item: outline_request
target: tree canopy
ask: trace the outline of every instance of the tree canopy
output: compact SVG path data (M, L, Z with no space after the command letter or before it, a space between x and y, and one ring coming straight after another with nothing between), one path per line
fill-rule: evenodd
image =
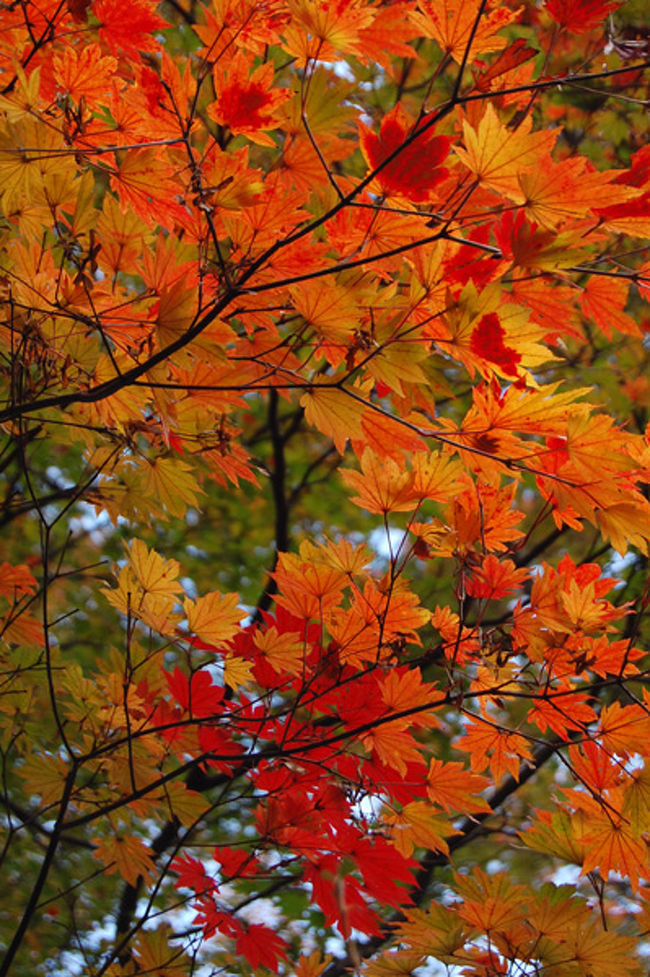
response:
M181 977L272 972L299 977L534 977L641 977L650 953L650 651L648 553L650 538L650 258L649 33L642 0L40 0L0 3L0 664L0 976Z

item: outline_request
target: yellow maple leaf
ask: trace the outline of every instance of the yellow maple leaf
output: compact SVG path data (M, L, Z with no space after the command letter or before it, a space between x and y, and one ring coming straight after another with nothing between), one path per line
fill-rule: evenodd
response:
M459 460L438 452L425 451L416 453L412 458L413 480L412 494L417 498L434 500L440 502L449 500L456 497L461 488L459 478L462 472L462 466Z
M623 813L629 820L632 831L639 835L650 822L650 771L644 767L638 770L633 771L625 790L623 808Z
M166 560L154 550L149 548L140 539L134 538L129 546L125 546L128 560L138 585L145 592L152 595L176 597L182 589L180 584L176 579L180 571L180 564L175 560Z
M464 897L465 901L459 908L459 915L473 926L486 931L502 929L521 920L525 914L524 903L525 889L523 885L514 885L507 872L487 873L475 866L472 876L455 875L457 892Z
M402 950L390 950L383 953L378 957L372 960L365 966L363 971L364 977L411 977L416 968L424 962L423 955L414 952Z
M623 556L627 553L627 549L631 545L637 547L643 554L648 554L648 544L650 540L650 506L644 498L633 501L622 501L596 511L595 518L604 539L610 541L613 548Z
M521 840L531 849L580 865L583 861L585 853L584 838L589 826L588 816L581 810L571 813L562 808L553 812L541 810L536 811L536 820L528 830L520 833Z
M477 178L479 183L496 191L520 203L524 202L519 180L522 170L537 163L541 153L548 153L554 146L559 132L552 130L530 132L532 122L522 124L517 130L508 129L500 120L493 106L488 104L483 117L475 130L466 120L463 125L465 148L455 146L455 151L461 160Z
M177 578L181 566L174 560L166 560L154 550L148 548L140 539L134 539L129 546L125 546L128 559L128 563L120 569L116 588L102 588L107 600L123 614L140 619L155 631L164 634L173 634L181 618L174 608L182 588Z
M301 557L315 564L322 563L348 575L360 574L372 561L375 554L364 544L354 545L344 538L337 541L326 540L322 543L316 544L306 540L301 543L299 550Z
M0 636L3 642L27 646L42 646L44 642L44 634L42 622L28 611L19 609L17 612L13 611L3 619L0 617Z
M228 654L225 659L224 664L224 681L230 688L235 689L245 686L252 681L252 673L251 675L252 664L241 657L232 654Z
M61 800L67 775L69 771L66 763L61 757L46 753L39 756L35 755L27 757L18 769L18 774L25 782L30 794L41 795L41 806L45 807L56 804Z
M192 828L210 807L203 794L188 788L183 782L171 781L166 784L159 801L168 808L171 817L177 818L182 825L187 828Z
M410 857L416 847L424 848L449 854L449 847L445 838L459 833L446 818L441 817L427 801L414 801L404 806L400 813L385 814L383 820L392 827L391 836L392 843L405 858Z
M158 457L153 462L146 465L142 482L142 491L146 498L154 499L164 507L170 515L182 518L186 513L188 506L197 506L197 495L203 491L197 486L195 471L189 466L173 458Z
M355 55L360 58L364 57L364 41L361 31L372 24L375 12L361 0L350 0L344 5L333 5L311 0L289 0L288 6L291 13L290 21L283 31L285 48L297 61L298 67L304 67L312 61L334 61L339 52Z
M315 384L306 390L299 402L304 411L307 423L314 426L323 434L332 438L339 453L343 454L348 438L355 440L362 438L361 422L365 406L352 398L343 390L330 384Z
M238 604L239 596L235 593L223 594L217 590L195 600L188 598L184 600L183 606L188 622L189 630L202 640L213 645L219 645L231 639L237 633L243 613Z
M308 543L301 545L300 554L280 553L274 576L280 590L276 601L297 616L305 618L320 616L327 609L339 603L344 588L348 582L347 574L319 558L313 560L308 558L314 549Z
M622 184L613 183L618 174L612 170L604 172L588 171L584 157L574 156L556 163L549 156L540 161L540 165L520 175L520 185L526 201L525 210L535 222L547 228L555 228L565 220L585 217L605 198L609 206L624 202L639 195L640 191Z

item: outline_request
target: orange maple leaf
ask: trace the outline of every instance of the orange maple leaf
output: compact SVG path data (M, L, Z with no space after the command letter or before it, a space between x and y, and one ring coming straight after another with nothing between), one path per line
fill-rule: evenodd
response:
M223 62L217 62L214 69L214 84L216 100L207 109L208 115L221 125L227 126L233 133L243 135L260 145L275 146L274 140L264 130L276 129L279 124L277 110L293 93L287 89L273 88L274 68L271 61L260 65L251 72L252 58L238 52Z
M531 759L530 749L524 737L519 734L482 721L474 716L466 728L464 734L457 744L457 748L471 755L471 769L475 772L480 772L489 766L495 779L500 780L507 771L515 780L519 779L520 764L522 759Z
M519 590L523 582L529 575L529 571L525 568L517 568L511 560L500 560L493 554L489 554L483 561L480 567L475 570L467 584L467 595L481 599L499 599Z
M154 865L152 860L153 852L142 840L134 836L117 834L113 837L94 840L95 846L92 857L103 863L106 874L111 875L117 871L129 885L137 886L141 876L146 880L152 877Z
M107 44L114 54L121 53L131 57L138 63L140 51L154 51L158 49L157 32L170 26L156 11L156 0L129 0L127 7L119 0L93 0L93 14L100 22L99 33L100 39Z
M435 39L445 53L449 53L458 63L462 61L471 40L471 46L467 60L470 64L477 54L499 50L507 45L506 38L498 35L498 31L512 21L517 16L517 11L497 4L492 0L483 6L479 0L421 0L418 4L418 12L412 14L413 21L424 35Z
M465 769L461 763L441 761L431 758L427 778L427 792L431 801L443 807L448 813L459 812L466 814L486 812L492 809L486 800L479 795L488 787L490 782L487 778L476 775Z
M341 471L342 479L359 494L352 497L351 501L369 512L383 514L388 512L407 511L414 509L418 505L413 493L413 474L402 469L390 458L382 460L369 449L365 449L361 461L361 472L347 469Z
M645 844L635 834L626 822L613 816L608 816L598 820L594 825L593 821L584 837L585 855L581 871L586 874L598 867L605 880L611 871L627 876L633 889L637 891L639 884L639 874L645 862L647 852Z

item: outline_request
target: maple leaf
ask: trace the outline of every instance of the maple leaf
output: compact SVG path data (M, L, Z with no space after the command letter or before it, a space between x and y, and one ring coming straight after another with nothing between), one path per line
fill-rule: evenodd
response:
M249 684L252 680L252 663L246 661L236 656L230 654L225 656L224 665L224 683L232 688L237 688Z
M479 183L519 202L523 202L519 181L523 169L535 165L541 153L549 153L556 141L558 134L550 130L531 132L530 122L521 126L515 131L506 127L500 120L493 106L489 103L477 127L472 127L468 121L463 122L465 148L455 145L454 150L461 160L476 177Z
M537 52L528 46L522 38L517 38L505 50L500 52L493 62L488 67L479 62L473 70L476 86L480 91L485 92L493 90L493 83L497 78L501 78L505 75L510 75L513 70L535 57Z
M528 575L528 571L524 568L516 568L514 563L509 560L499 561L493 554L489 554L478 569L474 573L467 585L467 593L471 596L486 599L499 599L519 589Z
M291 97L291 91L273 88L274 69L271 63L261 64L251 72L252 60L238 51L228 62L226 68L221 62L217 62L214 69L214 84L216 100L208 108L208 115L221 125L227 126L233 133L245 135L257 144L274 146L273 139L265 132L278 126L277 112L282 103Z
M384 813L383 821L390 826L392 843L404 858L409 858L417 847L423 848L448 854L450 850L445 838L458 833L446 819L439 817L426 801L413 801L403 807L399 813Z
M545 227L552 228L567 219L584 217L595 209L603 194L607 194L612 206L624 202L637 192L628 187L615 183L617 174L612 171L600 172L590 169L582 157L575 157L556 162L547 157L540 160L540 165L521 173L519 177L520 186L525 198L525 209L532 219Z
M375 181L382 193L389 197L403 198L418 203L430 199L432 189L446 177L448 171L440 165L448 155L450 142L446 136L434 136L431 126L418 137L418 127L410 119L399 102L382 120L378 137L364 123L359 122L360 143L363 154L371 171L381 167ZM382 167L382 162L395 153L395 158Z
M189 630L204 641L214 645L219 645L231 639L237 633L242 614L238 604L239 597L236 593L224 594L216 591L194 600L185 599L183 606L188 622Z
M362 0L334 0L328 3L321 0L289 0L288 5L291 15L290 25L285 29L285 46L289 53L298 59L298 65L304 67L311 61L334 61L338 52L346 52L364 59L365 55L362 31L372 25L376 13Z
M585 853L582 870L585 874L597 867L605 879L611 870L628 877L633 889L637 889L639 885L639 869L644 863L646 855L646 846L625 822L610 815L592 824L584 837Z
M0 566L0 596L7 598L14 602L26 595L33 594L37 586L37 582L28 567L24 564L13 566L5 561Z
M294 977L319 977L327 967L332 959L331 955L327 954L323 956L320 950L316 949L308 956L304 954L299 957L295 966Z
M192 470L189 466L177 459L158 457L151 464L144 466L144 476L142 490L146 497L152 497L159 501L171 515L183 517L187 510L188 506L198 506L198 496L202 491L197 485Z
M303 545L299 554L280 554L274 576L280 591L278 602L298 618L317 617L331 607L339 603L343 590L347 583L347 578L342 569L331 565L318 553L314 554L308 543Z
M589 821L584 812L579 811L571 814L562 807L553 812L540 810L536 811L536 819L532 826L519 834L525 844L534 850L555 856L582 866L585 853L584 836L589 827Z
M363 407L343 390L328 384L313 385L300 399L300 404L304 409L307 422L313 425L324 434L332 438L338 451L343 455L348 439L360 440L362 435L361 422Z
M218 714L218 707L224 695L224 689L214 684L211 676L206 670L202 669L194 673L189 681L185 675L177 667L171 675L167 674L167 683L172 696L179 705L193 716L201 718Z
M508 375L517 376L517 365L521 360L521 355L513 348L508 347L504 343L505 332L496 313L490 313L483 316L471 334L470 347L473 354L498 365Z
M43 805L47 807L57 802L61 796L62 785L67 775L67 765L62 758L45 753L27 757L19 772L20 777L24 779L29 786L30 791L40 796Z
M480 794L488 785L489 781L485 778L469 772L459 763L442 761L432 758L429 763L429 770L427 776L427 791L431 800L444 808L447 812L458 811L468 814L484 812L491 810L490 806Z
M568 740L570 730L584 731L588 724L595 720L596 715L592 707L588 704L586 696L572 690L565 693L553 691L548 697L540 697L536 701L528 716L529 721L535 723L543 733L548 728L553 729L561 739Z
M498 35L498 31L512 21L516 15L515 11L490 2L481 8L480 0L441 0L420 0L417 13L411 14L415 23L425 36L432 37L438 42L443 52L448 53L459 63L464 59L467 50L469 63L480 53L495 51L505 47L507 42L505 38Z
M403 462L405 454L410 451L422 451L426 448L424 440L400 420L387 416L369 408L364 411L361 423L362 436L370 450L379 457L384 458L389 457L399 465Z
M237 938L237 949L245 958L253 969L263 966L277 973L279 969L279 960L286 960L286 943L272 930L262 924L250 924L244 928Z
M413 477L411 473L401 470L391 458L381 461L370 449L366 449L361 459L361 472L346 469L341 472L344 482L359 493L350 500L370 512L379 513L386 513L390 511L408 511L417 507L413 494Z
M458 742L458 748L470 754L472 772L480 772L489 766L496 780L500 780L507 771L515 780L519 780L520 763L522 759L530 759L531 753L525 739L519 734L505 730L496 725L486 723L476 718L467 726L463 736Z
M414 711L410 721L417 725L437 726L438 722L435 717L429 714L429 709L433 709L442 696L440 692L435 686L422 682L422 676L419 668L408 668L404 669L393 669L380 683L382 699L391 712L400 713L404 711Z
M510 924L519 922L524 911L522 903L524 888L518 885L513 885L506 873L500 872L488 875L477 866L471 876L457 877L457 890L465 898L458 914L471 925L490 933L504 929Z
M156 4L155 0L131 0L128 10L117 0L93 0L93 12L100 22L99 31L99 38L106 43L114 54L121 53L139 61L139 51L154 51L158 47L154 38L155 32L170 26L155 10Z
M647 823L648 814L650 810L650 782L649 771L644 767L633 772L625 789L623 811L624 818L629 820L630 829L635 837L641 837Z
M180 564L174 560L166 560L154 550L148 548L140 539L133 539L130 544L125 546L126 555L131 569L139 586L147 593L156 596L176 596L180 590L180 584L176 579L180 571Z
M375 752L380 762L393 769L400 775L405 776L409 764L416 764L421 761L421 757L417 750L417 745L411 733L405 730L402 722L398 720L379 724L363 737L364 744L368 750Z
M52 62L53 70L50 79L44 78L42 83L45 90L57 91L67 94L78 103L83 99L87 105L94 107L103 100L109 79L115 74L118 66L116 58L103 54L100 46L94 43L90 43L78 48L66 47L63 51L55 55Z
M606 17L621 5L622 0L546 0L545 9L556 23L574 33L578 34L587 32L597 27L604 21Z
M639 327L632 317L623 311L626 303L629 287L628 283L620 280L606 281L593 276L587 284L585 291L581 299L582 308L586 315L593 319L607 337L611 338L613 328L624 334L635 336L640 335Z
M632 938L604 931L593 920L588 923L577 927L571 935L568 952L572 954L584 973L589 973L596 977L618 977L619 973L628 974L635 977L639 974L639 963L629 952L632 948Z
M275 670L279 672L287 672L292 675L298 675L302 673L304 666L305 644L298 632L285 632L281 633L273 626L262 631L256 631L253 641L255 645Z
M620 702L614 701L609 705L605 705L601 712L598 735L602 740L604 747L614 753L629 756L637 752L644 754L647 741L650 734L650 718L640 706L622 706Z
M122 210L131 209L146 223L151 227L162 222L172 225L183 216L183 209L175 198L177 187L174 173L169 163L156 148L140 148L123 156L118 168L111 174L111 187L117 193Z
M137 886L140 878L149 879L153 872L153 852L139 837L118 834L106 839L96 838L94 844L93 858L103 863L105 872L108 876L118 871L124 881L133 886Z
M160 977L180 977L185 972L189 962L188 957L169 941L174 936L170 926L163 925L153 930L139 933L134 953L140 967L144 973L155 973Z

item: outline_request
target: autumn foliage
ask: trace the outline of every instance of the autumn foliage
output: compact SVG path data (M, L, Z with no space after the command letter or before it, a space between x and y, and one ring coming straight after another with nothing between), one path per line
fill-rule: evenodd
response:
M273 971L297 977L456 975L464 977L641 977L650 951L650 649L648 559L650 540L650 255L649 52L646 5L635 0L236 0L16 0L0 5L0 546L0 950L0 976L181 977Z

